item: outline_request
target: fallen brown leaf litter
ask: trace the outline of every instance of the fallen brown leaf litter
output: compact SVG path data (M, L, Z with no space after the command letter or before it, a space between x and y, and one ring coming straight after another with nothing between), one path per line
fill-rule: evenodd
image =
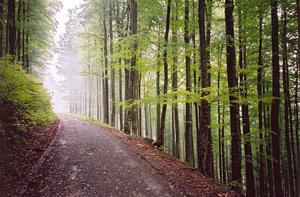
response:
M191 167L186 163L179 160L170 155L159 150L153 147L153 140L145 138L128 136L114 129L105 129L119 138L123 142L142 158L149 162L151 166L155 169L171 183L177 189L183 192L184 196L193 196L197 197L201 196L214 197L236 197L241 195L231 190L225 186L216 182L213 180L204 176L196 169Z
M33 166L37 162L48 146L57 132L58 125L58 121L48 125L39 126L31 132L25 131L8 131L0 130L0 196L16 196L26 181L24 178L29 174Z

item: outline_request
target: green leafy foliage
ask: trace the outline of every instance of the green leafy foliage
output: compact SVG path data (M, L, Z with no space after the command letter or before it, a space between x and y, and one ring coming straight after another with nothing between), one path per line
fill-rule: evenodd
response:
M50 99L50 97L47 92L42 85L38 82L34 76L25 73L25 72L20 65L10 63L9 58L5 58L0 61L0 90L1 88L0 97L0 103L10 103L18 110L24 112L21 117L14 117L17 119L15 125L23 121L22 119L26 119L28 121L27 124L33 124L33 125L49 123L55 119L55 116L52 110Z

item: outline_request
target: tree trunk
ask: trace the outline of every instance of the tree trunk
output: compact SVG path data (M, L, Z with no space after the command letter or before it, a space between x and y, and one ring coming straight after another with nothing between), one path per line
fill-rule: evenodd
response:
M173 125L174 129L173 130L173 142L174 146L173 151L174 156L179 159L179 148L180 144L179 135L179 119L177 98L178 98L177 94L178 86L178 75L177 66L178 62L177 43L177 35L178 37L177 31L178 11L178 0L176 0L173 21L172 40L174 49L173 50L173 57L172 76L172 91L175 92L173 105L172 103Z
M31 71L29 59L29 54L30 56L29 51L29 35L27 32L25 36L26 37L25 46L26 46L25 49L26 53L25 51L25 60L26 64L25 62L26 66L25 67L27 68L27 72L30 73L31 73ZM28 18L27 21L28 23Z
M266 132L265 134L266 148L267 167L267 176L266 174L268 185L267 183L268 187L267 191L269 194L269 196L273 196L274 194L274 184L273 175L273 171L272 158L271 160L272 154L272 135L270 132ZM264 106L264 127L265 131L268 131L270 128L270 111L269 106ZM263 96L265 93L265 87L263 87ZM264 160L263 162L265 162Z
M171 5L171 0L168 0L167 7L166 26L165 34L164 39L164 51L163 55L164 73L164 85L163 92L164 94L162 111L160 124L160 129L157 137L157 141L159 146L164 146L164 138L165 124L167 109L167 100L168 84L168 49L167 51L169 35L170 25Z
M238 84L237 84L236 61L235 47L234 36L234 29L233 8L234 10L233 0L225 0L225 15L226 31L226 35L227 47L226 45L227 63L228 85L229 90L230 112L231 141L231 160L232 180L234 184L233 189L234 189L240 192L241 190L240 186L241 182L241 138L239 126L239 106L236 101L238 100L237 96L238 94L237 90Z
M20 62L21 60L21 35L22 31L21 30L21 26L20 24L22 20L22 0L19 0L18 7L17 19L18 23L17 30L17 61Z
M97 115L97 120L100 121L100 92L99 88L100 88L99 80L100 82L99 77L100 76L96 75L96 93L97 103L96 101L97 110L96 117Z
M262 49L263 39L262 41L263 27L263 18L262 13L261 6L260 4L259 15L259 38L258 59L258 66L259 66L257 70L257 84L258 104L258 111L259 131L259 192L262 196L266 196L265 185L265 161L264 152L265 154L264 148L263 127L263 106L262 95L263 89L262 91L263 77L263 66ZM261 5L261 0L260 3Z
M108 47L107 49L108 41L107 31L106 18L106 9L104 6L103 11L103 21L104 41L104 74L103 83L104 81L103 88L103 101L104 119L104 123L109 124L109 94L108 75Z
M284 98L284 105L285 135L285 141L287 157L287 161L289 185L289 192L291 196L295 196L294 182L293 163L292 158L291 141L293 137L292 134L290 137L290 119L289 114L290 108L289 110L290 102L289 84L288 77L288 64L287 49L288 51L287 44L287 13L286 8L283 8L282 23L283 24L282 31L281 40L282 38L282 50L283 70L282 74L283 78Z
M222 118L222 122L221 137L222 141L221 142L221 150L222 160L221 158L222 162L222 169L223 175L222 173L223 180L221 181L226 184L228 179L227 178L227 173L226 168L227 170L228 165L226 160L228 160L228 156L226 155L225 144L225 103L223 102Z
M131 18L130 16L131 22L130 20L131 26L131 35L134 36L132 46L132 55L130 63L131 67L130 71L129 72L129 86L128 84L129 90L129 95L128 101L127 99L128 104L132 105L134 101L134 100L138 98L138 96L139 88L138 90L139 77L135 67L136 67L136 60L137 44L137 40L136 36L137 32L137 4L136 0L132 0L130 1L131 7ZM131 107L127 110L127 114L125 122L125 126L124 128L126 133L130 133L130 131L135 135L137 135L138 127L138 108L135 106L129 106Z
M156 95L159 99L160 97L160 70L161 62L160 57L161 59L160 50L160 27L158 30L158 42L157 63L156 80ZM156 132L158 133L160 129L160 112L161 108L160 103L160 99L158 102L157 100L156 111Z
M111 67L111 115L110 120L112 128L113 127L115 127L115 121L116 111L115 102L115 74L114 63L111 59L110 61ZM112 3L113 2L109 1L109 29L110 47L110 55L112 60L113 50L113 25L112 12L113 6L112 8Z
M22 31L22 66L24 69L25 70L28 72L29 72L29 70L26 66L25 59L25 38L26 40L25 35L25 28L23 28ZM23 0L22 3L23 3L22 8L22 13L23 11L22 17L22 21L24 25L26 21L26 4L25 0Z
M252 150L251 139L250 125L249 114L249 106L247 102L248 89L247 74L246 76L244 69L245 71L247 65L246 56L246 38L244 34L244 32L242 20L242 12L240 7L238 7L238 17L239 39L239 65L241 70L240 77L240 85L241 97L246 101L243 101L242 106L242 115L243 131L245 138L244 146L245 154L246 177L246 195L250 197L251 196L255 196L255 186L253 168Z
M211 38L212 18L212 12L213 0L207 0L206 23L206 30L207 28L206 35L206 53L207 51L206 57L207 61L207 65L208 73L207 71L208 79L208 88L210 88L211 84L211 75L209 71L211 67L210 62L210 57L211 53L210 50ZM213 146L212 139L211 124L211 106L209 102L208 104L208 108L207 115L208 113L207 122L208 126L206 126L208 129L207 140L208 138L208 146L207 159L206 168L210 177L214 178L214 170ZM210 93L209 91L206 93Z
M89 93L88 104L89 108L88 106L89 109L88 110L88 115L91 119L92 117L92 80L91 69L90 58L90 54L88 51L88 89Z
M221 64L222 48L220 44L218 47L218 71L217 82L218 92L217 90L218 96L218 105L217 109L218 113L218 138L219 158L219 172L220 182L223 182L225 177L224 176L223 167L225 164L223 160L224 152L223 150L224 140L222 137L222 132L223 124L221 128L221 105L220 100L221 93L220 95L221 87L221 70L220 72L221 66Z
M15 11L15 4L16 4L15 0L9 0L7 4L8 8L7 13L7 22L8 30L7 41L8 39L7 53L11 55L13 60L14 60L16 53L16 28Z
M191 36L193 47L194 52L193 53L193 64L196 65L197 63L197 49L198 51L196 44L196 28L192 28L191 32ZM199 102L194 102L193 105L194 105L195 113L195 121L196 131L198 132L200 129L200 124L199 111L200 107ZM198 67L194 66L193 72L193 76L194 82L193 80L194 86L194 91L195 93L199 93L199 87L200 81L197 76L197 73ZM197 11L196 6L197 2L193 1L192 4L192 10L193 8L192 16L192 20L195 21L196 21L196 13Z
M275 194L279 196L283 196L282 183L281 171L280 160L280 128L279 123L280 93L280 78L279 57L278 34L278 12L277 8L278 6L277 0L271 0L271 10L272 32L272 92L273 100L272 98L271 116L271 120L272 142L272 150L273 162L272 160L273 168L273 178L274 182Z
M3 55L3 46L4 30L3 25L4 21L4 17L3 12L4 14L4 10L3 8L4 4L3 0L0 0L0 59Z
M213 177L213 165L210 156L211 152L210 148L211 146L209 140L209 136L211 132L210 128L210 109L208 101L204 97L208 96L211 93L207 89L210 85L209 79L208 68L207 50L206 35L205 29L206 29L205 23L206 19L206 13L205 12L206 8L205 4L205 0L199 0L199 17L198 19L200 31L199 30L200 44L200 60L201 82L201 94L202 100L201 98L200 121L200 129L198 132L198 165L201 172L210 177Z
M192 138L193 138L192 133L192 105L189 100L190 100L189 96L187 96L186 100L187 100L186 104L185 123L185 144L186 162L193 166L194 162L193 155L194 155L193 151L193 147ZM185 4L184 25L184 40L186 48L185 51L185 55L186 75L186 89L187 93L191 92L191 60L189 50L190 39L189 30L189 0L185 0Z
M298 50L297 60L296 77L295 96L295 117L296 115L295 125L296 141L297 147L298 163L296 171L297 181L297 186L296 186L298 194L299 196L300 188L300 155L299 130L299 113L298 96L299 84L300 66L300 0L296 0L297 5L297 9L296 14L297 12L298 30Z

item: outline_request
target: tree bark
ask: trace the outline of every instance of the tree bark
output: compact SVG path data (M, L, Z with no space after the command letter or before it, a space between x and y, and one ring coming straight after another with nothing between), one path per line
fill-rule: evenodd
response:
M218 47L218 57L217 64L218 62L218 67L217 84L218 92L217 90L218 98L218 105L217 109L218 115L218 138L219 162L219 180L224 183L224 176L223 167L225 164L223 160L224 153L223 149L224 143L223 135L222 131L223 125L222 126L220 125L224 123L221 122L221 105L220 100L221 93L220 95L221 87L221 70L220 72L221 66L221 64L222 48L220 44Z
M167 103L168 83L168 49L167 51L169 35L170 25L171 5L172 1L170 0L168 0L167 7L166 26L165 34L164 39L164 51L163 55L164 73L164 85L163 92L164 94L162 111L160 124L160 130L157 137L157 141L159 146L164 146L164 138L165 124L167 109Z
M280 163L281 159L280 154L280 128L279 124L280 118L279 120L280 100L280 78L279 57L278 34L278 4L277 0L271 0L271 7L272 41L272 92L273 100L272 98L271 116L271 120L272 142L272 150L273 162L272 160L273 168L273 178L274 182L275 194L279 196L283 196L282 184L281 169Z
M184 19L184 40L186 49L185 50L185 55L186 75L186 89L187 93L191 92L191 60L189 50L190 39L189 26L189 17L190 13L189 8L189 0L185 0L184 2L185 6ZM193 138L192 133L192 105L189 100L190 100L189 96L187 96L186 100L187 100L186 104L185 123L185 148L186 162L193 166L194 161L193 156L194 155L193 151L193 147L192 138Z
M104 74L103 83L104 81L103 88L103 103L104 119L104 123L109 124L109 94L108 75L108 37L107 33L106 16L106 9L107 8L103 7L103 29L104 35L103 33L104 39L103 37L104 41Z
M114 52L113 49L113 19L112 12L113 6L112 8L112 3L113 2L109 1L109 37L110 45L109 50L110 48L110 53L111 75L111 115L110 120L112 128L113 127L115 127L116 108L115 105L116 101L115 90L115 76L114 61L112 61L112 56Z
M4 4L3 0L0 0L0 58L2 57L4 53L3 54L3 49L4 45L3 47L4 30L4 13L3 15L4 11L4 7L3 9Z
M234 29L233 8L234 10L233 0L225 0L225 12L226 34L226 38L227 44L226 49L227 53L227 64L228 86L229 90L230 112L230 116L231 138L231 160L232 180L234 184L233 188L239 192L241 191L241 177L242 179L241 172L241 138L239 126L239 106L237 102L238 98L237 97L238 93L237 90L238 86L236 68L236 57L235 50L234 33Z
M25 28L23 28L22 31L22 66L28 73L29 71L29 70L27 66L26 67L25 58L25 38L26 40L25 36L26 38L25 33ZM22 21L24 25L26 21L26 4L25 0L23 0L22 3L23 3L22 8L22 13L23 11L22 17Z
M205 0L199 0L199 17L198 19L200 31L199 30L200 44L200 61L201 83L201 97L200 106L201 104L200 113L200 129L198 132L198 163L200 171L210 177L213 177L212 171L213 167L209 157L210 153L209 136L211 131L209 127L210 123L210 109L208 101L204 97L208 96L210 91L205 88L209 88L210 84L208 70L208 59L206 32L206 24L205 26L206 18L206 9Z
M206 17L206 53L207 65L208 73L207 71L208 79L208 88L210 88L211 84L211 75L209 71L211 67L210 63L210 58L211 54L210 50L211 38L212 18L212 12L213 0L207 0ZM207 122L208 126L207 125L208 131L207 137L208 141L208 147L206 168L210 177L214 178L214 170L213 145L212 141L211 122L211 106L209 102L208 104L208 108L207 115L208 113ZM208 97L211 91L208 91Z
M16 27L15 12L15 8L16 4L15 0L9 0L7 4L8 7L7 12L7 22L8 30L7 41L8 39L7 53L11 55L13 60L14 60L16 53Z
M297 147L298 163L296 171L297 181L296 187L297 191L298 196L299 195L300 189L300 156L299 130L299 114L298 95L299 82L300 68L300 0L296 0L297 5L297 9L296 14L297 12L298 30L298 41L297 46L298 44L297 50L298 48L297 55L297 60L296 77L295 96L295 114L296 118L295 123L296 143Z
M131 9L130 21L131 25L131 36L133 37L132 48L132 55L130 63L131 69L130 67L129 76L129 93L127 103L131 105L129 109L127 110L127 114L125 122L125 126L124 128L126 133L130 133L130 131L135 135L137 135L138 127L138 109L137 107L133 105L134 100L138 98L139 88L138 90L139 78L136 68L136 64L137 40L136 36L137 32L137 4L136 0L132 0L130 1Z
M191 36L193 47L194 52L193 53L193 64L196 65L197 63L197 49L198 51L196 44L196 28L192 28L191 32ZM196 131L198 132L200 129L200 114L199 112L200 106L199 102L194 102L193 105L194 105L195 113L195 121ZM200 81L198 78L197 73L198 67L194 66L193 71L193 76L194 82L193 80L194 86L194 93L199 93L199 89ZM196 11L197 13L196 4L198 3L193 0L192 5L193 12L192 13L192 20L195 21L196 21Z
M21 41L22 43L21 38L22 40L21 36L22 34L21 27L20 23L22 22L22 0L19 0L18 5L17 22L18 22L17 31L17 43L16 41L17 47L17 61L20 62L21 60Z
M89 107L88 111L88 115L91 119L92 117L92 81L91 68L90 53L89 51L88 53L88 95L89 93L88 98L88 107L89 105L88 109Z
M257 85L258 105L258 111L259 131L259 193L264 196L266 196L265 185L265 161L264 152L265 154L264 148L263 127L263 106L262 95L263 89L262 91L263 77L263 67L262 48L263 40L262 36L263 32L263 18L262 13L261 2L260 0L259 11L259 38L258 59L257 80Z
M174 146L173 151L174 156L179 159L179 149L180 145L179 134L179 120L178 107L177 98L178 98L177 94L178 86L178 73L177 68L178 60L177 41L178 43L177 36L178 36L177 31L178 11L178 0L176 0L175 3L174 16L172 20L173 20L172 39L174 49L173 50L173 57L172 76L172 90L175 94L174 97L174 101L172 105L173 123L173 128L174 126L173 133L173 142Z
M249 107L247 99L248 95L248 88L247 75L246 75L244 70L245 70L247 66L246 55L246 38L244 34L243 24L242 17L242 11L239 4L238 10L238 14L239 42L239 65L241 70L240 77L240 85L241 97L246 101L242 101L242 119L243 127L242 125L244 136L245 136L244 149L245 155L246 177L246 195L250 197L251 196L255 196L255 186L253 168L253 159L252 154L251 135L250 128L249 111Z
M295 98L295 112L296 116L295 127L296 139L297 149L298 161L300 157L300 145L299 140L300 142L299 135L299 114L298 95L299 81L300 69L300 0L296 0L297 5L296 9L298 25L298 35L297 50L298 48L297 55L297 62L296 75ZM298 177L300 173L299 165L300 167L300 163L298 163ZM300 191L300 182L298 182L298 191Z
M284 97L284 105L285 135L285 141L287 157L287 163L288 171L287 169L289 180L289 192L291 196L295 196L294 180L293 165L292 156L291 141L293 137L292 134L290 137L290 119L289 115L290 107L289 109L290 103L290 98L289 87L288 74L289 76L288 69L287 44L287 13L286 8L283 8L282 23L282 33L281 37L282 41L282 55L283 69L282 75L283 79Z
M157 63L156 80L156 95L159 99L160 97L160 74L161 58L161 54L160 49L161 51L160 42L160 28L158 28L158 42ZM160 128L160 118L161 114L160 112L161 108L160 103L160 99L157 103L156 108L156 132L159 132Z

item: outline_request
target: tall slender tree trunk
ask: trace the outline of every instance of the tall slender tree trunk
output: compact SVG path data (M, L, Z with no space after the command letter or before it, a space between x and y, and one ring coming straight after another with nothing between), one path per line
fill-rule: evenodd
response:
M112 61L112 56L114 52L113 49L113 14L112 16L113 8L112 1L109 1L109 31L110 49L110 53L111 59L110 57L111 71L111 115L110 120L112 128L113 127L115 127L116 107L115 104L116 103L115 88L115 76L114 61Z
M191 104L189 96L185 99L187 100L186 104L185 123L185 150L186 160L189 164L193 166L194 161L193 156L194 155L193 151L193 147L192 138L193 138L192 133L192 104ZM191 92L191 61L189 49L190 40L189 25L189 14L190 16L189 9L189 0L185 0L184 25L184 40L186 48L185 50L185 54L186 74L186 90L187 92Z
M15 8L16 4L15 0L9 0L7 3L7 8L8 6L7 13L7 19L8 33L7 38L8 42L7 49L7 53L11 55L13 59L16 57L14 57L16 54L16 27L15 12Z
M178 11L178 0L175 1L174 14L173 21L172 36L172 40L174 49L173 50L173 56L172 75L172 91L175 92L174 99L174 101L172 105L172 109L173 119L172 118L174 130L173 131L173 145L174 143L173 153L176 158L179 158L179 148L180 144L179 137L179 122L178 105L177 101L178 95L177 97L178 83L178 75L177 66L178 62L177 43L178 42L177 37L178 36L177 31Z
M142 136L142 108L140 104L138 107L138 114L137 118L138 126L138 136ZM138 96L136 100L140 100L141 98L141 85L142 73L138 73L138 86L137 84L138 90Z
M272 98L271 117L271 122L272 140L273 172L273 178L274 182L275 194L279 196L283 196L282 183L281 171L281 167L280 162L281 162L280 151L280 128L279 124L280 120L279 121L280 95L280 78L279 57L278 34L278 4L277 0L271 0L271 10L272 32L272 92L273 100Z
M96 105L97 110L96 117L97 115L97 120L100 121L100 92L99 88L100 90L99 77L97 73L96 78L96 96L97 100Z
M257 80L257 84L258 104L258 111L259 131L259 192L262 196L266 196L265 185L265 159L264 152L265 154L264 148L263 127L263 106L262 95L263 89L262 91L263 77L263 67L262 48L263 40L262 36L263 32L263 20L261 4L262 0L260 1L259 10L259 38L258 59Z
M149 126L150 120L149 114L152 112L148 110L150 108L147 106L151 105L148 103L144 103L144 114L145 120L144 118L145 122L144 120L145 130L145 134L146 138L150 138L150 130ZM148 93L148 89L147 87L145 77L143 81L144 87L144 97L146 97Z
M109 94L108 75L108 38L107 34L106 15L106 9L104 6L103 11L103 27L104 35L103 33L104 39L104 74L103 83L104 81L103 88L103 101L104 119L104 123L109 124Z
M241 70L240 77L240 85L241 97L246 100L242 103L242 120L243 126L242 124L243 132L245 137L244 148L245 154L246 176L246 195L250 197L251 196L255 196L255 186L253 168L252 150L251 139L250 125L249 114L249 106L247 102L248 92L247 76L244 71L245 70L247 65L246 56L246 39L244 33L242 15L242 11L240 7L238 7L238 12L239 44L239 65Z
M270 197L274 195L274 186L273 171L272 158L271 160L272 154L272 136L271 132L267 132L268 133L265 133L266 148L267 166L267 175L266 175L268 178L267 177L268 187L267 191ZM265 131L269 131L270 127L270 111L269 106L264 106L264 127ZM263 87L263 95L265 95L265 87Z
M206 54L207 63L208 73L207 71L208 79L208 88L210 88L211 84L211 75L209 71L211 67L210 57L211 55L210 49L211 39L212 18L212 12L213 0L207 0L206 17ZM208 130L207 138L208 140L208 144L207 159L206 168L210 177L214 178L214 170L213 146L212 139L211 124L211 106L209 102L208 104L208 110L207 114L208 114L207 120L207 124L210 126L207 126ZM210 92L211 91L208 91L208 95Z
M218 105L217 109L218 113L218 140L219 156L219 172L220 182L223 182L224 178L223 166L226 165L222 162L224 162L222 158L224 153L222 145L224 145L224 140L222 137L222 130L223 126L221 120L221 102L220 104L221 98L220 100L221 94L221 70L220 72L221 66L222 48L220 44L218 47L218 61L217 59L218 65L218 71L217 82L218 92L217 90L218 98Z
M123 101L123 73L121 67L119 70L119 102L122 103ZM123 130L123 107L124 106L120 105L119 110L119 115L120 113L119 118L120 130ZM120 65L121 64L121 60L119 60Z
M25 61L26 63L25 62L26 66L25 67L27 68L27 72L30 73L31 73L31 68L29 60L30 56L29 47L29 33L27 32L25 36L26 41L25 42L25 47L26 45L25 49L26 53L25 51ZM27 21L28 23L28 18Z
M4 13L3 15L4 11L4 7L3 9L4 4L3 0L0 0L0 58L2 57L4 53L3 54L3 49L4 45L3 47L4 30Z
M200 171L210 177L213 177L213 166L211 154L212 154L210 149L211 147L209 139L209 136L211 132L210 127L210 109L209 104L205 97L207 97L210 93L208 89L210 85L208 70L208 61L207 57L208 53L207 52L206 27L205 23L206 19L206 14L205 12L206 8L205 4L205 0L199 0L199 15L198 19L200 31L199 30L200 42L200 60L201 82L201 96L200 123L200 129L198 132L198 142L197 140L198 148L198 164Z
M226 34L226 39L227 43L226 47L227 55L227 64L228 86L229 90L230 112L230 116L231 138L231 162L232 180L234 183L233 189L238 190L236 191L241 191L240 185L242 177L241 172L241 138L239 126L239 106L237 102L238 98L237 99L238 91L237 92L238 85L236 69L236 56L235 52L234 31L234 26L233 11L234 9L233 0L225 0L225 12Z
M160 97L160 73L161 59L161 54L160 49L161 51L160 42L160 28L158 28L158 42L157 63L156 80L156 95L159 99ZM158 133L160 129L160 118L161 114L160 112L161 108L160 101L158 101L156 107L156 132Z
M113 1L113 5L114 7L116 6L115 13L117 30L118 34L118 39L120 42L123 36L122 30L123 24L124 23L122 19L121 21L120 10L120 8L119 1ZM119 96L119 102L122 103L123 101L123 75L122 68L119 68L118 72L119 78L118 88ZM122 130L123 130L123 107L124 106L120 105L119 110L119 129ZM121 56L118 60L119 65L123 64L122 63L122 59ZM120 47L119 45L118 50L121 51L122 49L121 45ZM124 17L125 15L127 13L124 13ZM116 2L116 5L115 4Z
M289 192L291 196L295 196L294 181L293 165L292 156L291 143L291 139L293 138L292 134L290 137L290 119L289 115L290 107L289 109L290 103L289 83L288 78L288 64L287 49L288 51L287 44L287 13L286 8L283 8L282 23L283 24L282 29L282 36L281 34L282 42L282 50L283 70L282 74L283 78L284 98L284 109L285 131L285 141L287 157L287 161L289 185Z
M131 92L129 85L131 84L129 84L130 78L129 80L130 74L130 69L128 69L130 61L126 58L124 58L124 64L126 65L125 70L125 81L124 79L125 85L125 100L126 104L129 103L130 96ZM130 121L131 117L129 117L128 109L126 108L125 107L124 120L124 131L126 134L130 134L131 125ZM124 37L126 37L128 34L130 27L130 12L128 12L126 16L126 20L125 31Z
M225 145L225 104L223 101L222 108L223 108L222 111L222 120L221 137L222 141L221 142L221 150L222 160L221 158L222 162L222 174L223 172L222 176L223 178L222 182L226 184L228 179L227 178L228 174L227 176L227 172L226 170L228 166L228 161L227 163L228 157L226 154Z
M133 104L134 100L138 98L139 88L138 90L139 78L138 73L136 69L137 49L137 40L136 36L137 32L137 4L136 0L132 0L130 1L131 9L130 21L131 25L131 36L133 36L132 51L132 55L130 63L131 67L130 71L129 72L129 84L128 88L129 94L129 100L126 101L131 105ZM135 106L129 106L131 107L127 110L127 114L125 122L125 126L124 128L126 133L130 133L130 131L135 135L137 135L138 127L138 108Z
M197 63L197 49L198 51L196 44L196 28L192 28L191 32L191 36L193 47L193 64L196 65ZM200 106L199 102L194 102L193 105L194 105L195 113L195 121L196 131L198 132L200 129L200 123L199 112ZM194 89L194 93L199 93L199 87L200 81L198 78L197 74L197 70L199 70L197 66L193 66L193 76L194 82L193 80ZM196 14L197 10L196 6L197 2L193 0L192 5L192 20L195 21L196 21Z
M89 105L88 109L89 107L88 111L88 115L91 119L92 115L92 94L93 96L92 91L92 82L91 67L90 54L88 51L88 95L89 93L88 100L88 107Z
M18 22L17 29L17 43L16 41L17 47L17 61L20 62L21 60L21 37L22 33L21 28L21 24L20 24L22 21L22 0L19 0L18 5L17 22Z
M22 28L22 66L28 73L29 71L27 67L26 68L25 57L25 38L26 40L25 35L25 28ZM26 4L25 0L23 0L22 3L23 4L22 7L22 13L23 11L22 17L22 21L24 25L26 21Z
M160 146L164 146L164 140L165 124L167 109L167 96L166 98L168 91L168 49L167 51L169 36L170 25L171 5L172 1L170 0L168 0L167 5L167 6L166 27L164 39L164 51L163 55L164 73L164 85L163 92L164 94L162 111L160 124L160 129L157 137L157 141L159 145Z
M295 95L295 114L296 118L295 123L296 143L297 147L298 163L296 171L297 181L296 187L297 189L297 193L299 196L300 190L300 155L299 130L299 111L298 98L299 94L298 91L299 85L300 67L300 0L296 0L297 5L297 9L296 14L297 12L298 30L298 45L297 50L298 48L297 55L297 61L296 76Z

